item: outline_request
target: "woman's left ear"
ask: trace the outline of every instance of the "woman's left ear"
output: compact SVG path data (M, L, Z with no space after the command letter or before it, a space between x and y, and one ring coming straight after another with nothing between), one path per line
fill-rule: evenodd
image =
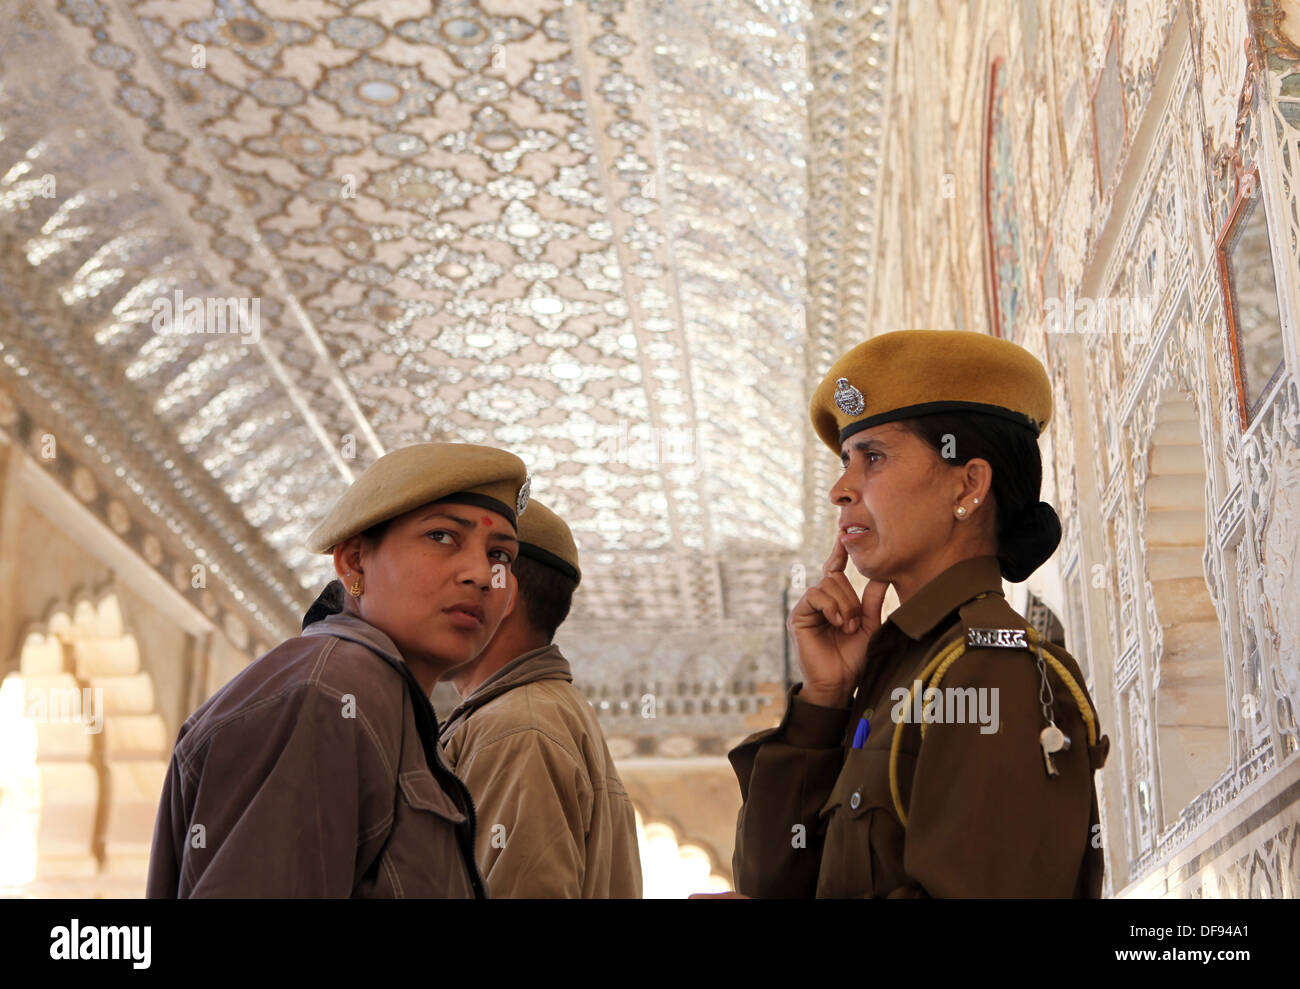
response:
M347 573L360 573L359 544L359 537L352 537L335 546L333 552L333 557L336 573L340 580L344 580Z
M981 458L975 458L967 462L964 480L963 501L968 499L973 507L978 506L988 500L992 479L992 468L988 461Z

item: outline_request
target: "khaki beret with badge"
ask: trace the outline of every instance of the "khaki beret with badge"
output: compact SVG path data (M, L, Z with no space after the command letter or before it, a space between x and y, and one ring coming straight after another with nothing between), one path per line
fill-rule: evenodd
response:
M1051 383L1043 364L1027 350L1009 341L970 331L906 330L882 333L858 345L838 359L814 392L809 409L816 434L838 455L843 441L856 432L884 423L935 413L976 412L997 416L1025 426L1040 435L1052 417Z
M378 524L434 501L455 501L498 512L517 527L528 505L530 481L525 463L514 454L493 447L460 443L423 443L397 449L376 460L351 485L307 539L307 549L317 553L330 553L335 545Z
M567 524L554 512L538 501L531 499L526 517L521 517L518 527L519 554L549 566L579 583L581 578L577 545Z

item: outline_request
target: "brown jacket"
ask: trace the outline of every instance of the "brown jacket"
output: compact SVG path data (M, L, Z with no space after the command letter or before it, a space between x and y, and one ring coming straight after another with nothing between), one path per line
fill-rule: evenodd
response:
M209 699L181 727L166 778L154 834L147 888L149 897L481 897L486 895L473 859L474 809L467 790L441 760L432 706L389 637L353 614L336 614L316 622L251 664Z
M517 657L486 680L449 715L441 735L449 761L475 797L479 814L477 857L492 897L598 898L642 896L642 879L633 806L625 790L592 707L573 685L569 664L553 644Z
M939 688L998 688L995 732L990 692L982 715L960 723L929 723L922 742L919 723L901 720L904 707L894 690L909 687L940 648L974 628L1027 628L1026 622L1005 602L996 558L982 557L958 562L891 614L869 641L867 665L849 707L836 710L802 701L795 685L781 726L752 735L729 753L743 793L733 865L739 892L762 897L1098 897L1101 889L1102 855L1093 773L1104 764L1110 741L1101 735L1090 749L1083 723L1064 683L1050 671L1053 719L1073 743L1054 757L1060 776L1048 777L1038 737L1044 726L1036 654L1025 649L971 648L946 671ZM889 780L890 743L900 727L899 790L908 821L905 829L894 809ZM1050 650L1083 688L1078 664L1061 648ZM851 747L862 715L871 725L864 745Z

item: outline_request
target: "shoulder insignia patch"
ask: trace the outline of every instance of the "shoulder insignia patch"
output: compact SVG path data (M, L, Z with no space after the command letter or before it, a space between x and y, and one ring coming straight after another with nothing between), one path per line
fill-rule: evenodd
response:
M1024 629L970 628L967 633L967 645L973 647L996 648L1029 648L1026 639L1026 633Z

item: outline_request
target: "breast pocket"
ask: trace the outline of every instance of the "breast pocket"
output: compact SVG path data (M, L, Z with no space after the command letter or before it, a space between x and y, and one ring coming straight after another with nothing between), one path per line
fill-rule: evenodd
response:
M844 765L830 796L820 812L825 835L817 895L827 897L866 897L882 895L901 883L903 831L894 809L889 782L889 751L886 746L848 750ZM906 752L899 752L899 782L909 779L915 759Z
M399 786L403 797L410 807L417 810L428 811L447 821L457 824L464 822L467 818L456 806L452 799L442 788L432 774L425 771L413 770L399 775Z
M393 828L384 855L384 867L398 897L472 897L473 891L457 838L456 826L466 822L466 816L430 773L424 770L414 770L399 774Z

